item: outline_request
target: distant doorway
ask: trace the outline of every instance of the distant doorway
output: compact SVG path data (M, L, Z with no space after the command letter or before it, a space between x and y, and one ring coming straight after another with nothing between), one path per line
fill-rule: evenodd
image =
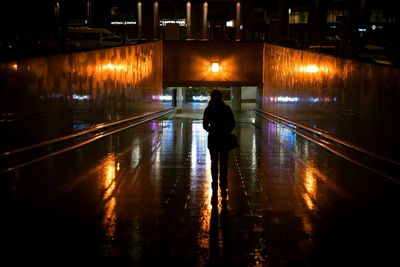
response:
M232 107L233 103L233 87L220 87L222 86L215 87L193 86L187 86L183 87L167 87L163 89L163 94L165 101L171 101L171 105L176 108L176 114L182 114L179 116L198 117L201 115L208 104L209 96L212 90L217 89L221 90L223 94L223 98L226 104ZM258 86L244 86L239 88L240 90L239 98L240 96L239 104L241 108L239 109L244 111L256 108L256 101Z

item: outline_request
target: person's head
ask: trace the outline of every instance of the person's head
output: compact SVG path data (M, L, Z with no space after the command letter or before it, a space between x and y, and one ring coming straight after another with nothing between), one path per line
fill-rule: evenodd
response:
M211 96L210 103L214 103L223 102L223 97L221 96L223 96L221 91L217 89L216 89L212 91L210 95Z

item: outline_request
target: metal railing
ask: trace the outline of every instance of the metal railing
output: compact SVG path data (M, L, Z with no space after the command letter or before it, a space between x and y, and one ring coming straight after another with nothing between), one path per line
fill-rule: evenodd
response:
M144 123L166 115L174 111L173 107L166 109L147 113L137 116L119 120L96 124L85 129L71 134L44 141L36 144L6 152L0 154L0 158L2 162L6 162L15 157L24 153L28 153L41 148L46 148L57 145L64 142L70 142L67 146L45 154L33 158L22 163L14 164L13 166L5 167L1 166L3 170L0 170L0 175L23 167L42 160L51 157L67 152L107 136L126 130L130 128ZM76 143L72 143L75 139L84 139Z
M320 129L314 128L298 122L267 112L261 110L255 109L255 114L274 123L282 125L288 128L307 139L317 144L331 152L351 162L389 179L399 184L400 182L398 175L400 174L400 162L394 160L378 154L356 145L333 136L327 132Z

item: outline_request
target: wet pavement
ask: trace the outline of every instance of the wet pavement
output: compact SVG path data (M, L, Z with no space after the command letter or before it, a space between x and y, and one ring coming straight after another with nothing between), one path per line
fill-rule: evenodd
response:
M196 113L179 114L150 122L102 139L88 145L0 176L1 194L1 266L25 266L29 265L52 266L297 266L399 266L399 220L400 187L398 182L382 177L342 159L282 127L255 116L251 109L236 114L237 126L234 132L240 137L240 147L230 152L228 178L228 197L224 199L211 189L210 158L206 147L207 133L202 129L201 110Z

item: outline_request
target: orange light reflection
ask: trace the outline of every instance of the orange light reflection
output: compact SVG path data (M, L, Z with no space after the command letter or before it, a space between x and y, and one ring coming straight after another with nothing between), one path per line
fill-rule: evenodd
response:
M312 64L309 64L305 65L297 65L295 68L296 71L302 73L315 73L328 74L333 72L332 68L331 68L327 66Z
M199 197L200 205L201 206L199 223L200 227L198 242L199 248L201 250L208 250L209 246L209 233L212 207L211 202L211 197L212 193L211 182L212 181L210 169L211 163L210 156L208 152L206 144L207 142L207 136L200 123L192 123L192 133L193 135L191 147L191 167L192 187L202 186L203 188L199 191L202 193ZM203 162L200 169L199 162L204 156L205 152L205 165ZM202 177L206 179L198 179Z
M116 225L116 210L115 212L116 200L112 195L116 187L116 166L119 166L116 163L115 154L109 153L105 159L102 165L101 185L104 190L103 200L105 205L104 210L103 225L105 230L105 234L107 238L113 239L115 235Z
M303 199L304 199L307 206L310 210L314 210L314 201L316 200L317 188L315 173L315 169L313 167L307 166L305 172L306 170L304 181L303 183L306 191L303 195Z
M16 71L29 71L29 77L35 77L44 81L40 90L46 91L48 95L61 92L68 94L84 94L89 95L94 99L100 94L109 94L110 90L119 90L125 88L134 91L130 89L133 85L143 82L151 77L157 79L159 71L158 66L153 64L160 60L159 54L153 50L157 51L159 45L155 44L144 44L126 47L112 48L97 51L97 50L88 51L83 53L72 53L67 56L59 55L53 58L44 57L32 59L25 62L13 62L5 66ZM31 83L32 90L36 90L39 84ZM57 65L57 70L52 69L53 64ZM140 96L138 92L133 92L134 96Z

